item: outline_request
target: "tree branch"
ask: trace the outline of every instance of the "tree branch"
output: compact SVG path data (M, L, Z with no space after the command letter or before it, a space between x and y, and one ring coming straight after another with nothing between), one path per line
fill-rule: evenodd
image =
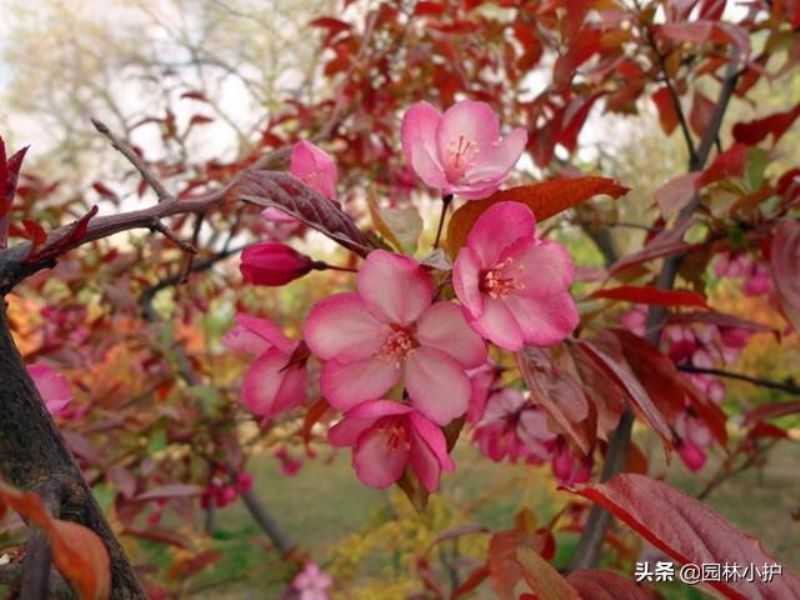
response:
M778 390L796 396L800 396L800 387L792 384L779 382L766 378L750 376L743 374L716 368L710 368L696 367L692 365L678 365L678 369L684 372L713 375L726 378L747 382L757 386Z
M48 597L50 584L50 575L52 563L52 553L49 541L44 531L38 528L34 528L26 545L21 577L20 597L27 599L44 599ZM34 488L51 514L56 518L60 517L62 487L60 481L51 479Z

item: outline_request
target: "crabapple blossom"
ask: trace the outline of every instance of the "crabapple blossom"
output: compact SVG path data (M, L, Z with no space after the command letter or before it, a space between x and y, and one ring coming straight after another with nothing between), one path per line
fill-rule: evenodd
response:
M287 338L278 326L270 321L240 313L236 317L236 326L226 333L222 341L228 349L258 356L245 374L242 386L242 401L251 412L267 419L298 406L305 400L307 375L306 358L302 356L301 342Z
M73 400L73 396L65 377L55 369L43 363L37 363L27 367L28 372L32 379L50 414L54 416L60 415Z
M333 579L331 575L323 570L314 561L307 561L302 571L295 576L292 582L292 588L299 593L298 600L329 600L330 596L328 589L333 585Z
M580 457L575 457L563 439L559 438L551 461L551 466L553 474L563 486L571 486L578 483L584 483L590 479L593 462L591 456Z
M363 402L380 398L402 378L412 406L437 424L443 425L467 412L472 387L465 371L482 365L487 357L485 343L468 326L460 309L452 302L444 301L433 303L434 292L431 276L420 264L410 258L382 250L371 252L357 274L357 293L345 293L324 298L313 307L305 323L305 339L312 353L323 361L320 383L324 395L334 408L346 411Z
M443 431L412 406L387 400L375 400L363 403L345 413L344 418L329 431L329 440L334 447L353 447L353 467L358 477L364 484L374 488L383 489L398 481L409 465L427 491L432 492L438 489L441 470L452 471L455 467L447 452L447 446Z
M474 431L473 439L478 445L482 453L497 463L507 457L513 462L521 460L534 464L542 464L548 461L552 455L556 437L547 427L547 414L543 409L529 401L520 391L512 388L504 388L491 394L487 400L485 412L481 421Z
M515 202L500 202L488 209L477 221L470 232L466 243L459 251L453 269L453 284L469 324L478 333L500 347L514 351L520 350L525 343L537 346L551 345L560 342L572 332L579 320L576 306L568 290L573 281L575 270L574 263L564 247L556 242L536 239L534 214L526 205Z
M501 137L498 116L487 103L465 100L455 103L443 113L427 102L418 102L408 109L403 118L401 127L402 147L407 162L428 186L440 190L443 195L455 194L467 199L479 199L491 195L504 180L523 152L527 143L527 132L518 127L505 137Z
M303 140L293 145L290 163L290 173L317 191L332 202L338 205L336 190L338 179L338 170L332 157L326 152L310 142ZM265 219L277 223L296 223L297 219L278 208L272 207L267 209L261 214Z
M271 286L281 286L301 277L317 268L321 268L322 264L314 261L309 257L296 251L288 245L277 242L264 242L246 248L241 255L240 270L246 282L258 285Z
M687 410L680 414L675 422L675 429L681 439L681 443L677 447L679 455L683 463L692 471L698 471L703 467L706 461L706 449L712 442L711 432L703 421Z

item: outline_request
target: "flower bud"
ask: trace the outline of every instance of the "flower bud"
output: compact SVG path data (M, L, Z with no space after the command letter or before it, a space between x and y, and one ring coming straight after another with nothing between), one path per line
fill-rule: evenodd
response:
M300 253L287 245L275 242L265 242L246 248L242 254L240 268L242 275L246 281L257 285L274 286L281 286L301 277L318 266L309 256Z

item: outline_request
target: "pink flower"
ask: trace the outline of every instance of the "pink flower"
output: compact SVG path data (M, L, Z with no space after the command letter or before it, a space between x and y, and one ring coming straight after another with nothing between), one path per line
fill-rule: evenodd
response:
M551 462L551 466L553 474L563 486L571 486L578 483L584 483L590 479L593 461L591 456L576 458L563 440L559 439L556 450Z
M489 358L484 364L475 369L468 370L467 374L471 382L472 390L469 407L466 418L467 422L474 425L480 421L484 414L488 397L491 389L500 376L502 370Z
M28 372L34 382L38 391L51 415L56 416L60 415L73 400L73 395L63 375L51 367L41 363L37 363L27 367Z
M441 470L453 471L455 467L447 452L446 440L441 430L411 406L387 400L376 400L363 403L344 414L344 418L329 431L329 439L332 445L338 447L353 447L353 467L360 480L366 485L380 489L386 488L399 480L409 465L427 491L434 492L438 487Z
M443 425L467 411L472 386L464 370L480 366L486 359L486 345L467 325L460 309L450 301L433 303L433 285L429 273L413 259L378 249L370 254L357 275L357 293L338 294L324 299L312 308L305 325L305 338L313 354L324 361L321 377L322 392L333 407L346 411L363 402L380 398L402 378L413 406L434 422Z
M322 266L306 255L299 253L288 245L276 242L265 242L248 247L244 250L241 257L240 269L245 281L258 285L271 286L281 286L301 277L311 271Z
M313 188L332 202L338 205L336 190L338 179L338 171L335 163L329 154L310 142L304 140L296 143L293 147L290 164L290 173L294 176ZM297 221L294 217L288 215L279 209L273 207L265 210L261 215L267 220L278 223L293 223Z
M328 573L324 571L313 561L308 561L301 572L296 575L292 582L292 587L299 592L299 600L330 600L330 595L328 591L333 582L332 576Z
M401 128L402 146L406 160L422 180L429 186L441 190L443 195L455 194L468 199L480 199L488 196L496 190L516 163L526 146L527 134L523 128L515 128L506 138L501 137L498 117L488 104L467 100L458 102L446 110L444 114L427 102L417 102L404 115Z
M483 419L475 430L473 438L484 455L497 462L507 457L513 462L521 460L534 464L542 464L549 460L553 452L556 436L548 429L546 412L538 406L532 403L516 389L505 388L492 394L488 399Z
M560 342L572 332L579 320L577 309L568 289L574 278L575 268L571 258L563 246L555 242L536 239L534 215L527 206L516 202L501 202L492 206L477 220L456 259L453 271L453 282L456 293L463 306L467 320L474 330L500 347L514 351L520 350L525 342L539 347Z
M682 461L691 471L698 471L703 467L706 461L706 450L712 441L711 433L707 426L698 418L686 411L679 415L675 423L675 429L682 441L677 448Z
M258 356L245 375L241 391L243 404L254 414L270 419L276 415L300 405L305 400L307 372L305 359L291 360L299 351L300 342L287 338L282 332L279 327L270 321L239 313L236 317L236 326L224 335L222 343L231 350L253 354Z

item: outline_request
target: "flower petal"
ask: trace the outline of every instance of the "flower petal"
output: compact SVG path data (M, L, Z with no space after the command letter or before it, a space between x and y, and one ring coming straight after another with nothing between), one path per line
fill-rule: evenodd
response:
M534 298L511 295L504 299L506 307L511 311L522 333L525 342L535 346L545 346L555 344L566 338L575 328L579 321L578 311L573 299L567 291L539 298Z
M442 351L430 347L420 346L406 360L405 375L406 388L411 398L412 405L424 415L439 425L444 425L464 414L468 408L471 392L471 386L462 366L449 355Z
M405 256L382 250L371 252L357 274L357 285L358 293L370 313L381 322L407 325L413 322L431 304L433 296L433 284L430 276L417 261Z
M409 453L410 465L423 487L429 492L433 493L438 489L439 485L441 466L428 445L420 437L418 433L412 431L412 441Z
M430 449L444 470L453 471L455 466L448 453L446 439L442 430L422 415L413 411L410 415L410 421L415 431Z
M486 347L482 339L468 325L460 308L451 302L436 302L423 312L417 321L416 339L422 346L431 347L444 351L459 362L464 368L474 368L484 364L487 354Z
M64 376L54 368L44 364L34 364L27 367L28 372L45 404L46 407L50 414L55 416L62 412L66 407L73 400L73 396L69 386Z
M480 291L480 273L482 266L477 255L470 246L465 245L459 251L453 267L453 284L457 297L470 314L477 316L483 312L483 297Z
M290 173L310 186L332 201L336 202L336 187L338 179L338 171L334 161L329 154L313 144L304 140L295 144L292 151L290 167Z
M395 483L402 475L409 460L409 450L406 444L394 444L390 433L385 429L375 425L360 436L353 454L353 467L359 479L365 484L374 488L383 489Z
M526 147L528 138L527 132L521 128L517 128L501 140L482 148L476 159L475 163L465 174L466 179L473 184L481 182L495 182L499 184L516 164Z
M469 233L467 243L477 256L482 268L491 268L499 262L502 254L505 249L521 239L532 239L535 235L535 220L532 211L524 204L511 201L505 201L493 205L481 215Z
M279 326L270 320L255 317L242 313L238 313L235 318L236 325L223 336L222 341L223 345L230 350L244 352L252 354L262 354L274 346L286 354L292 354L298 342L285 336Z
M301 403L305 397L305 367L295 367L285 368L290 357L276 348L272 348L263 355L254 361L244 378L241 391L243 404L254 414L266 417L271 417L283 410L287 410ZM283 387L284 381L288 375L291 379L287 386Z
M410 406L389 400L375 400L362 403L347 412L342 420L332 427L328 433L328 438L331 444L336 447L345 447L354 445L363 431L370 427L381 417L402 415L414 411Z
M376 354L389 332L388 328L377 321L366 311L364 303L356 293L334 295L323 299L312 308L307 318L304 328L306 342L314 355L324 360L338 359L341 363L365 359Z
M437 109L427 102L417 102L405 113L401 126L402 149L407 162L421 179L428 185L435 188L443 188L447 183L443 168L438 160L435 133L441 119L441 114Z
M379 398L397 382L400 376L400 369L391 363L375 357L366 360L343 364L336 361L329 361L324 363L320 379L321 388L325 397L334 408L346 411L363 402Z
M453 147L458 145L460 139L476 145L477 159L481 161L483 152L493 147L500 137L499 118L490 105L483 102L465 100L456 103L447 109L443 114L436 133L436 142L439 155L442 159L450 152Z
M513 351L521 350L523 343L523 334L514 316L502 301L484 296L484 309L481 315L474 317L466 314L469 325L479 334L499 347Z
M562 292L572 284L575 274L575 265L566 249L559 243L551 241L535 241L527 239L523 239L514 244L503 253L503 260L511 259L511 263L502 270L525 287L517 294L532 297L540 297Z

